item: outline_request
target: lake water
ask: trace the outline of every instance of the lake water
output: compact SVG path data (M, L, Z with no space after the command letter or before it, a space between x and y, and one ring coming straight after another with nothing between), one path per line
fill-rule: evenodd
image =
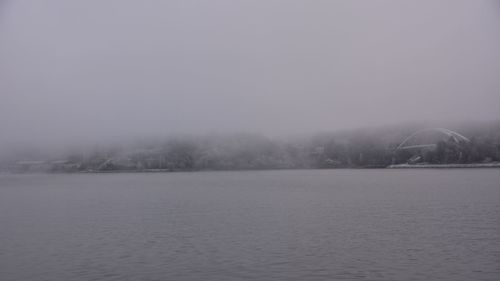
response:
M27 175L0 175L0 281L137 280L444 280L500 280L500 169L455 169L451 170L316 170L162 173Z

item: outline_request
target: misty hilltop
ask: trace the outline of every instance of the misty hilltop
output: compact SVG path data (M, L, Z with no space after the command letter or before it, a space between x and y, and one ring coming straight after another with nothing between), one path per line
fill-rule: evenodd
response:
M500 6L497 1L294 1L156 1L146 3L128 0L95 2L89 1L8 1L0 1L0 148L14 144L41 144L55 147L146 136L161 137L186 134L253 132L274 137L414 121L496 120L500 118L500 78Z
M211 170L289 169L334 168L383 168L396 164L413 164L426 165L494 163L500 161L500 121L490 122L456 124L453 128L460 133L446 129L424 128L422 124L412 124L339 131L318 134L307 137L283 138L271 138L256 134L241 133L237 134L215 134L180 136L165 138L145 138L133 141L126 141L61 150L56 154L49 154L43 149L21 147L4 156L0 166L1 170L15 172L101 172L124 171L188 171Z

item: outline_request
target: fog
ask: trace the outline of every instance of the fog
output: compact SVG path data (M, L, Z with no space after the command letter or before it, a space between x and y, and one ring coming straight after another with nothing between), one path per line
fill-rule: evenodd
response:
M279 136L417 121L491 120L500 118L500 4L496 1L187 1L31 1L1 1L0 10L0 148L19 143L55 144L82 143L128 138L211 133L248 132Z

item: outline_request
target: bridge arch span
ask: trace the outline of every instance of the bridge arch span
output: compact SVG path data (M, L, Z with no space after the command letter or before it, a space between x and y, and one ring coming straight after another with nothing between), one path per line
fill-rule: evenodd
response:
M454 131L444 128L427 128L416 131L407 137L399 144L395 150L399 150L407 148L418 147L435 146L435 144L426 144L410 146L406 146L406 145L410 140L423 133L426 132L432 131L441 133L451 138L456 142L458 143L463 142L470 142L470 140L466 137Z

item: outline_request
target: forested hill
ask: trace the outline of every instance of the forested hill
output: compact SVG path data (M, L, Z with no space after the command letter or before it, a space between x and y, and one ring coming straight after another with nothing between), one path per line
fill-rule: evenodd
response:
M51 171L103 171L136 170L216 170L261 169L326 168L351 168L384 167L392 164L405 163L413 158L424 163L435 164L458 163L482 163L500 161L500 121L494 122L481 122L461 124L446 127L467 137L471 141L463 143L457 143L445 137L436 142L435 148L421 151L394 151L404 138L427 125L417 124L339 131L292 139L270 138L253 134L216 134L197 136L174 137L166 139L134 142L126 144L101 146L79 151L73 151L58 159L45 159L29 162L28 157L3 160L3 169L30 170L33 163L43 164L44 169Z

